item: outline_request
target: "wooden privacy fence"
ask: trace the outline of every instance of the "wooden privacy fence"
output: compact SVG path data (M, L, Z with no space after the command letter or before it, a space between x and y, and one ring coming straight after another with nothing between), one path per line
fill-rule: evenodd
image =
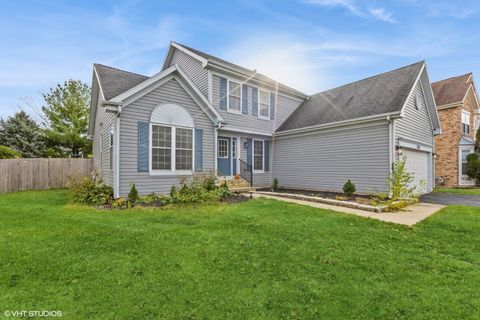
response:
M0 193L5 192L11 192L29 190L37 190L55 188L61 188L66 187L68 182L71 177L84 177L92 174L93 166L93 159L57 158L35 158L33 159L0 159Z

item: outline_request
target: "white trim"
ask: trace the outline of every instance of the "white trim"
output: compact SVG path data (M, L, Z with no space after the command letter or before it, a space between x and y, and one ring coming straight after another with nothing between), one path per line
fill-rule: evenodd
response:
M415 90L416 85L420 79L423 71L425 68L425 62L424 62L413 84L412 88L411 88L403 105L400 112L401 117L404 117L405 115L405 110L411 97Z
M241 129L242 128L231 127L227 125L228 126L221 127L221 130L226 131L240 133L250 134L260 136L272 137L272 133L261 132L257 131Z
M472 130L471 123L472 118L471 115L472 115L471 112L462 108L461 111L461 119L460 128L462 135L470 135ZM463 131L463 124L468 124L469 129L468 133ZM464 123L463 121L463 117L464 115L468 117L468 123Z
M227 152L226 156L222 156L222 158L218 153L218 149L217 152L217 156L218 158L216 159L228 159L229 157L230 152L229 148L229 144L228 142L229 140L225 138L218 138L218 141L226 141L227 145ZM217 147L221 146L220 145L219 142Z
M394 158L394 154L395 150L394 151L395 146L394 131L394 121L390 119L389 120L389 172L391 175L392 171L392 163Z
M264 89L260 89L256 92L258 92L258 108L257 113L258 118L264 120L269 120L270 122L270 107L271 91L263 90ZM268 116L261 116L260 113L260 95L261 91L268 94L268 101L267 106Z
M241 146L241 139L238 135L238 137L236 137L237 141L237 145L236 156L237 154L236 163L236 173L234 174L240 174L240 167L241 151L242 147Z
M116 123L114 145L114 155L115 159L114 164L114 197L116 198L120 197L120 117L118 114L116 117Z
M228 79L227 77L227 112L235 114L242 115L242 90L243 84L234 80ZM230 83L231 82L238 84L240 88L239 105L239 110L231 109L230 108Z
M217 151L218 145L218 127L215 127L214 130L214 171L216 176L218 173L218 149Z
M149 122L149 176L171 176L188 175L192 175L195 170L195 128L193 127L178 126L169 124L157 123ZM167 127L171 128L171 170L166 170L152 169L152 152L153 146L152 142L153 126L158 126ZM176 128L188 129L192 131L192 170L176 170Z
M252 139L252 169L253 173L264 173L265 157L265 140L256 139ZM255 167L255 161L254 163L255 155L255 141L262 142L262 149L263 147L262 156L262 169L260 170L256 170Z
M404 139L399 139L399 141L398 145L403 148L406 148L414 150L426 152L433 153L433 147L410 141L402 140Z
M193 52L187 49L181 45L177 43L172 41L171 44L173 47L185 53L198 60L202 63L202 67L205 68L208 62L208 60Z
M462 174L462 151L465 150L469 150L470 154L475 152L474 151L474 147L472 146L459 146L458 151L458 155L459 159L458 164L458 185L461 186L470 186L475 185L475 181L467 176ZM466 178L468 179L464 179L464 176L468 177Z
M181 79L182 81L178 81L180 84L193 99L202 107L202 105L206 106L216 118L212 117L209 112L207 112L202 108L207 115L214 123L219 122L223 122L225 121L218 111L216 110L179 66L176 64L155 75L136 86L117 96L106 102L108 104L121 104L125 107L140 97L154 90L173 78L177 80ZM175 71L180 77L171 76ZM183 82L187 84L189 88L187 88Z
M442 134L440 118L439 116L437 107L434 94L432 88L428 70L428 67L424 61L424 69L427 85L427 89L430 97L431 102L433 105L433 110L428 110L433 112L434 112L435 116L435 119L438 126L436 130L433 126L433 119L431 118L432 127L433 133L434 131L434 136ZM427 100L428 98L426 93L424 89L423 91L425 102L427 109L428 109L428 105ZM431 114L429 113L430 117L431 117Z

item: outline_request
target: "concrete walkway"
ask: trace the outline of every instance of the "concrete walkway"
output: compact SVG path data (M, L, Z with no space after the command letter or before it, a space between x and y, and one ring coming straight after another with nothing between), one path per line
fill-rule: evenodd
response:
M444 205L425 203L419 203L408 207L407 211L403 211L394 213L390 213L386 212L380 213L373 212L350 208L308 201L287 198L276 196L254 193L253 198L266 198L309 206L322 209L331 210L363 217L375 219L387 222L412 226L430 216L445 207Z

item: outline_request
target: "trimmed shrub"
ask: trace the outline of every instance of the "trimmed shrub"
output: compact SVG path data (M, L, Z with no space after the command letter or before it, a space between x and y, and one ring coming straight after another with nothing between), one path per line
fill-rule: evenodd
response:
M91 177L85 177L79 180L77 179L70 181L70 193L72 197L74 203L90 205L104 205L112 203L113 199L113 188L107 185L100 179L95 180Z
M349 197L350 197L356 192L356 188L354 183L351 182L351 180L349 180L344 184L343 188L344 194Z
M18 152L9 147L1 145L0 146L0 159L12 159L21 157L21 154Z
M470 178L474 179L477 184L479 183L480 179L480 162L479 155L476 153L472 153L468 155L467 156L467 174Z
M277 178L274 178L272 186L273 191L277 191L279 188L279 182Z
M133 204L137 203L137 202L139 199L138 190L136 188L135 184L131 184L131 188L128 194L128 201Z

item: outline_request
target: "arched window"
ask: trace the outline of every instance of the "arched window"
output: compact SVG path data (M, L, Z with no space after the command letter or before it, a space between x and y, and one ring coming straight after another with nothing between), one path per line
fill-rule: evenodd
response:
M188 111L178 105L172 104L164 104L156 107L153 111L150 119L151 145L151 172L165 173L186 174L193 172L194 154L194 121Z

